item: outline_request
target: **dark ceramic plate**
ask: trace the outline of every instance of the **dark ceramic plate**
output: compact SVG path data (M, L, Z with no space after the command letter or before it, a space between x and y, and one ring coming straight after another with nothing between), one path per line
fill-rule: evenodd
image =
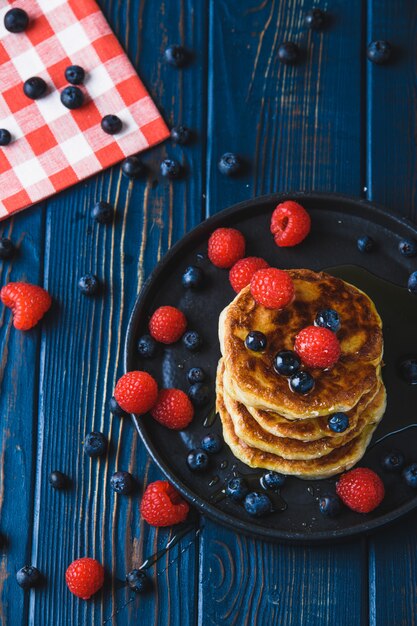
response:
M416 417L417 387L407 384L400 376L400 364L405 357L417 354L417 298L405 290L409 273L417 268L417 258L406 258L398 252L398 243L404 237L417 239L417 229L415 225L373 204L341 196L310 193L284 195L272 195L241 203L206 220L175 245L153 271L136 302L131 318L126 341L125 370L145 369L155 376L161 387L188 389L186 374L189 367L201 365L208 375L214 406L214 382L219 353L217 326L220 311L234 298L227 271L214 268L206 257L207 241L211 231L220 226L234 226L243 232L247 241L247 255L263 256L271 265L286 268L327 269L365 290L375 302L384 322L385 356L384 378L388 395L387 411L361 464L372 468L380 474L386 486L386 498L373 513L362 515L346 509L335 519L325 518L319 513L317 499L320 494L334 493L336 478L310 482L288 477L281 494L287 505L286 509L261 518L254 518L247 514L242 506L224 497L221 490L233 472L255 478L254 471L236 460L226 445L221 452L213 456L210 470L200 475L189 471L186 462L187 451L199 446L202 437L210 431L221 434L221 425L218 418L209 429L202 424L210 411L210 405L197 410L193 423L183 432L168 430L158 424L148 415L133 421L150 455L165 475L200 512L235 530L265 539L298 542L312 542L346 537L369 531L393 521L417 506L417 492L407 486L399 474L387 473L381 466L381 457L391 449L402 449L408 462L417 461L417 421ZM189 353L180 343L164 348L152 361L139 358L136 348L137 340L146 330L150 314L160 305L176 305L186 314L190 329L197 329L204 338L204 346L198 354ZM312 215L312 230L306 241L294 248L278 249L269 231L271 213L277 204L288 197L298 199ZM193 264L200 266L206 274L206 286L200 291L185 290L180 281L185 267ZM357 237L369 234L377 243L372 253L359 253L356 243Z

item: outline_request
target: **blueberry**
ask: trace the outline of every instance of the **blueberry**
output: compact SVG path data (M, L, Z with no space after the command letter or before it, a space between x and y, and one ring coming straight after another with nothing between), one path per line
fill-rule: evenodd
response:
M390 59L391 55L391 46L388 41L381 40L372 41L368 46L367 51L367 56L370 61L377 64L384 64Z
M40 584L42 580L42 575L40 571L35 567L30 565L26 565L17 571L16 576L17 583L25 590L32 588Z
M408 257L412 257L417 255L417 242L413 240L408 239L404 239L399 242L399 243L398 247L399 251L403 256Z
M290 379L290 387L293 392L299 393L304 395L309 393L314 387L315 381L311 374L305 371L301 371L292 375Z
M228 176L232 176L237 174L240 172L242 165L241 161L238 155L231 152L225 152L221 157L218 163L218 168L220 173Z
M190 330L185 332L182 338L182 341L186 349L187 349L193 352L197 352L201 348L202 342L201 337L198 332L193 330Z
M112 414L118 417L127 417L128 415L119 405L113 395L109 402L109 409Z
M341 508L341 504L339 498L335 495L325 495L319 498L319 509L322 514L327 517L335 517L340 514Z
M72 110L80 108L84 102L84 95L80 88L76 86L66 86L62 91L60 95L61 103L67 108Z
M165 159L161 162L160 167L161 175L168 178L173 179L178 178L181 174L181 166L176 160L170 159Z
M199 367L194 367L189 370L187 374L187 378L190 384L197 383L202 383L206 379L206 375L203 369Z
M282 487L286 480L286 476L280 473L273 471L268 471L261 477L260 482L262 487L271 489L276 490Z
M340 330L341 325L340 320L339 314L333 309L323 309L317 313L314 324L317 326L326 328L330 330L335 333Z
M222 449L223 445L223 440L217 434L210 433L204 437L201 442L201 448L209 454L213 454L217 453Z
M179 45L171 45L166 48L164 55L165 61L170 65L176 67L183 67L187 63L188 59L188 54L184 47Z
M320 30L324 28L326 20L326 13L318 8L313 8L307 12L305 18L305 23L308 28L315 30Z
M130 589L136 593L143 593L148 588L149 584L149 580L146 575L144 571L138 569L134 569L126 575L126 581Z
M407 286L409 291L413 294L417 294L417 271L415 271L409 275Z
M85 78L85 71L81 66L77 65L71 65L65 69L65 77L68 82L73 85L78 85L83 83Z
M119 117L115 115L110 114L104 116L101 121L101 127L104 132L111 135L116 134L120 132L122 128L122 122Z
M361 253L362 252L368 253L370 252L374 249L375 245L375 243L373 239L369 236L366 235L359 238L358 237L357 243L357 247Z
M400 366L400 373L403 379L409 384L413 385L417 385L417 358L410 358L403 361Z
M242 501L249 492L248 486L244 478L238 477L232 477L227 483L225 491L226 495L232 499L236 501Z
M137 346L137 350L140 356L144 358L152 358L155 356L157 349L157 343L150 335L146 334L141 337L138 341Z
M108 224L113 221L114 213L114 207L106 201L100 200L94 206L91 212L92 218L97 222L101 224Z
M0 259L2 260L6 260L10 259L15 255L16 251L16 249L14 245L10 239L3 237L5 238L0 238Z
M1 128L3 129L0 129L0 146L6 146L11 142L12 138L11 133L6 129Z
M244 501L244 505L246 512L253 516L259 517L272 512L272 505L271 501L267 495L262 493L252 492L247 494Z
M413 463L405 468L402 473L402 475L405 481L409 486L413 488L417 488L417 463Z
M54 489L59 490L65 490L69 483L68 477L65 474L58 470L50 472L48 479L49 483Z
M265 350L267 345L267 341L266 336L262 333L258 331L250 331L246 337L244 342L247 349L256 352L261 352Z
M188 143L191 134L189 129L186 126L179 125L172 128L170 134L173 142L182 145Z
M129 494L134 490L135 482L133 476L129 473L125 471L116 471L111 477L110 481L110 485L113 491L120 494L125 495Z
M23 9L19 8L13 8L6 12L4 16L4 25L7 31L14 33L20 33L26 30L29 22L29 18L27 13Z
M206 470L208 466L209 462L209 458L207 454L204 450L200 449L195 449L190 451L187 457L187 464L190 470L197 472L202 472Z
M195 383L189 387L188 395L191 400L196 407L201 407L205 405L209 402L211 397L211 393L209 387L202 383Z
M286 351L281 351L275 356L274 361L274 368L276 372L284 376L291 376L299 371L301 366L301 362L297 354L289 350L284 350Z
M285 64L293 64L297 63L300 57L300 49L298 45L293 42L285 42L279 45L278 52L278 59Z
M108 444L107 439L103 433L99 432L91 432L86 435L84 442L84 452L89 456L95 458L103 455L107 452Z
M141 160L138 156L130 156L123 160L121 168L123 175L128 178L137 179L145 176L146 168Z
M403 467L405 462L405 458L402 452L398 450L392 450L382 458L381 463L384 470L391 472L395 472L400 471Z
M80 278L78 284L80 291L84 294L88 296L92 296L97 294L99 290L99 282L97 276L90 274L86 274Z
M349 426L349 416L342 412L337 412L328 418L328 425L330 429L334 432L339 433L344 432Z
M202 270L198 267L194 266L187 267L182 276L182 283L183 287L193 289L197 289L201 287L203 283L204 279L204 274Z
M40 98L44 96L47 90L47 84L42 78L38 77L31 77L24 82L23 89L25 95L29 98L34 100Z

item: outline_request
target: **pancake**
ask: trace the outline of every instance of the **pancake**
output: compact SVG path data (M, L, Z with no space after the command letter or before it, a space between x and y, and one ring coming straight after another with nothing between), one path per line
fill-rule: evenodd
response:
M378 374L376 369L382 358L382 322L371 299L360 290L342 280L322 272L318 273L303 269L288 271L294 281L295 293L294 301L282 310L271 310L255 303L248 287L244 288L221 314L219 322L219 337L226 368L243 403L258 409L273 411L288 419L304 419L326 415L339 411L349 412L377 383ZM288 379L277 374L273 368L273 357L281 350L293 349L295 336L303 328L312 324L318 311L325 308L335 308L341 317L341 328L337 335L341 346L341 357L333 367L327 370L312 369L311 372L315 379L315 388L305 396L292 392L289 387ZM259 330L267 336L267 347L264 353L258 353L247 350L244 345L245 338L250 330Z

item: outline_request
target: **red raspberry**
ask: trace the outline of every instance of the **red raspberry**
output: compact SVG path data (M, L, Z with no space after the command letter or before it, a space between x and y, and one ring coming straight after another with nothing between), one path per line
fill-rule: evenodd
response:
M230 268L240 259L244 256L245 250L245 239L241 232L232 228L219 228L211 234L208 243L208 256L210 260L216 267L223 268Z
M159 527L177 524L184 521L187 517L189 510L189 505L169 482L165 481L156 481L149 484L144 492L140 508L141 515L150 525Z
M287 247L296 245L303 241L310 231L311 223L311 218L305 209L299 204L293 201L285 201L277 206L272 215L271 224L271 231L274 236L275 243L281 247Z
M178 309L172 306L160 306L153 314L149 323L149 330L151 335L155 340L165 344L170 344L179 340L186 330L187 322L185 315Z
M296 353L299 355L304 364L309 367L326 369L332 367L339 359L341 352L340 344L335 334L330 330L324 327L308 326L300 331L296 336L294 345Z
M104 578L104 567L96 560L91 558L86 557L75 560L71 563L67 569L65 575L66 583L70 591L76 596L82 599L87 600L103 586Z
M256 272L252 278L250 285L250 291L255 301L269 309L281 309L291 302L294 296L294 284L289 274L285 271L273 268L263 269Z
M22 282L10 282L1 289L0 294L0 298L4 305L11 308L13 315L13 324L16 329L21 330L28 330L36 325L38 322L49 309L52 303L51 297L46 290L38 286Z
M235 292L238 293L245 287L249 285L254 274L257 270L268 268L269 264L264 259L256 257L248 257L239 260L234 264L229 273L229 280Z
M151 375L143 371L130 371L122 376L117 383L114 392L114 397L119 406L126 412L137 414L144 414L151 410L157 400L158 390L157 383Z
M194 414L194 408L188 396L182 391L178 389L164 389L159 392L157 401L151 412L152 416L161 424L171 429L181 430L187 426L192 421Z
M340 478L336 486L336 492L345 505L356 512L367 513L373 510L380 504L384 497L385 493L384 484L378 475L369 468L360 467L343 474Z

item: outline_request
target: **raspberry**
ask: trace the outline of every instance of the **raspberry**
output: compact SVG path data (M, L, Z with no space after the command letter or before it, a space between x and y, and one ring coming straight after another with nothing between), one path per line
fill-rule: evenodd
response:
M38 322L49 309L52 303L51 297L46 290L38 286L22 282L10 282L1 289L0 294L0 298L4 305L11 308L13 315L13 324L16 329L21 330L28 330L36 325Z
M384 497L385 493L384 485L378 474L367 468L360 467L343 474L340 478L336 486L336 492L345 505L356 512L367 513L373 510L380 504Z
M177 524L185 520L189 511L189 505L168 481L156 481L149 484L144 492L140 508L141 515L150 525L159 527Z
M65 575L66 583L70 591L76 596L82 599L87 600L103 586L104 578L104 567L96 560L91 558L86 557L75 560L71 563L67 569Z
M248 257L239 260L234 264L229 273L229 280L235 292L238 293L245 287L249 285L254 274L257 270L268 268L269 264L264 259L256 257Z
M341 354L341 350L339 342L335 334L330 330L324 327L308 326L300 331L296 337L294 346L295 350L305 365L314 368L330 368L337 362Z
M153 418L163 425L171 429L179 430L185 428L192 421L194 414L194 408L188 396L182 391L178 389L164 389L159 392L157 401L151 412Z
M244 256L245 250L245 239L241 232L232 228L219 228L211 234L208 243L208 256L213 265L220 268L230 268L240 259Z
M151 335L155 340L165 344L170 344L179 340L185 331L187 326L187 321L185 315L177 308L170 306L160 306L153 314L149 323L149 330Z
M140 371L130 371L122 376L117 383L114 392L114 397L117 403L122 410L129 413L143 414L151 410L157 400L158 390L157 384L153 377L146 372Z
M291 302L294 296L294 284L289 274L285 271L274 268L258 270L251 279L250 288L251 294L257 303L262 305L269 309L281 309Z
M271 231L274 236L275 243L281 247L287 247L296 245L303 241L310 231L311 223L310 217L306 210L299 204L293 201L285 201L277 206L272 215L271 224Z

